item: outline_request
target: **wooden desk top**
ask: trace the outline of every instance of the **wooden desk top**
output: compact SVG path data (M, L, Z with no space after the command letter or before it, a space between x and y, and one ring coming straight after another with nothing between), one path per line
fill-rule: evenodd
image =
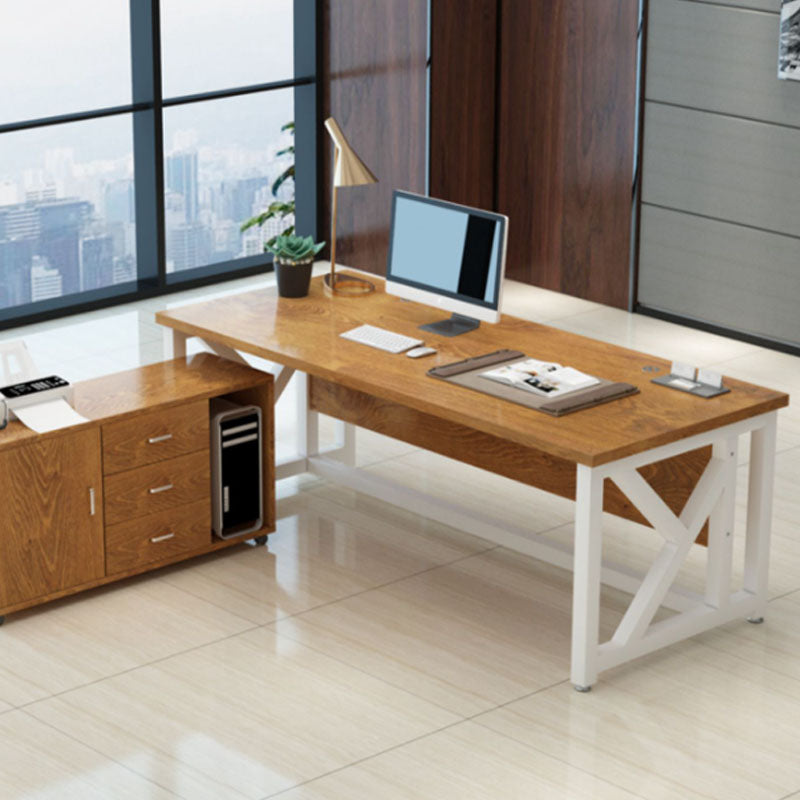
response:
M706 400L650 383L651 373L642 372L645 365L660 366L662 375L669 372L669 361L506 315L495 325L483 323L478 330L451 339L416 330L419 325L447 317L448 313L385 294L382 281L376 279L377 293L360 298L328 297L323 292L321 278L315 278L308 298L279 298L273 288L230 296L156 313L157 322L191 336L199 336L326 379L575 462L595 466L788 405L788 395L733 379L724 382L734 391ZM427 369L503 348L517 349L532 357L561 363L610 380L627 382L640 387L640 394L557 418L426 376ZM439 350L435 355L420 359L385 352L340 338L339 334L364 322L419 338Z

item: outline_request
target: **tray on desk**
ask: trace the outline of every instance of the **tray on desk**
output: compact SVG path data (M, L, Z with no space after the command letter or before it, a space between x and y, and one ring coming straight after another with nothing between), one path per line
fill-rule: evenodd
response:
M537 395L512 386L481 377L481 373L491 368L527 358L525 354L519 351L505 349L430 369L427 374L432 377L447 381L492 396L499 397L553 416L560 416L638 393L639 389L632 384L608 381L598 378L600 383L586 388L573 391L556 398Z

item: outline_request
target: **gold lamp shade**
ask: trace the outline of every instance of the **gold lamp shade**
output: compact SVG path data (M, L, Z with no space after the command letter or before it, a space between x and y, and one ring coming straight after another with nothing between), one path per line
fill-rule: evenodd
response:
M374 291L374 285L365 279L343 273L336 274L335 268L337 209L337 195L339 187L355 186L376 183L377 178L353 150L335 119L330 116L324 124L334 144L334 154L332 200L331 239L331 266L329 274L325 276L324 283L326 291L333 295L363 295Z

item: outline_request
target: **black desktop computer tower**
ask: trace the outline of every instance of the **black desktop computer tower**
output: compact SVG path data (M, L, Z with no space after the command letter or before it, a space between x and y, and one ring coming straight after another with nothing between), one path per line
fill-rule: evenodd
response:
M211 400L211 419L212 529L217 536L224 540L260 530L263 523L263 507L262 418L261 409L256 406L242 406L221 398Z

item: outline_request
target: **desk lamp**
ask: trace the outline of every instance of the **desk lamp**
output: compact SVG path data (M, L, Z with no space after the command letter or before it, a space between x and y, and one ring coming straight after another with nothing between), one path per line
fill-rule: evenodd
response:
M335 120L331 116L325 122L325 126L335 145L333 171L330 272L324 278L325 291L333 295L357 296L373 292L375 288L371 282L356 276L344 273L336 274L335 269L337 209L337 196L338 188L376 183L377 179L374 175L355 153Z

